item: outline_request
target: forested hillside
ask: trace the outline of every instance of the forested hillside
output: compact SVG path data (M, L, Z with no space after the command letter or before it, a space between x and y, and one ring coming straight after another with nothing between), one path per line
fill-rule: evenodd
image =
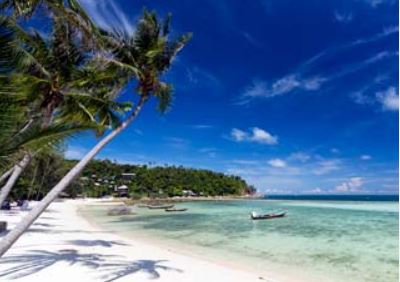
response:
M150 197L195 196L240 195L255 193L255 189L247 184L242 178L212 171L172 166L156 166L119 164L106 160L92 160L80 176L70 186L64 195L73 197L80 196L100 197L108 195L120 196L119 186L125 189L126 195L133 198ZM12 194L12 198L20 198L41 199L63 174L77 162L73 160L65 160L61 155L53 154L42 158L38 157L23 174Z

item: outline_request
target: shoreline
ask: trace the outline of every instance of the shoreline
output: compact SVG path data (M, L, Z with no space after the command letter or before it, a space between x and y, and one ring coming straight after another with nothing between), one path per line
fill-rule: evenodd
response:
M229 261L220 254L210 256L209 249L203 246L197 246L182 244L168 238L162 239L146 234L141 234L133 232L119 231L111 231L126 240L139 242L143 244L165 250L173 254L181 255L186 257L208 262L229 269L242 271L257 276L258 281L281 282L336 282L336 280L329 278L320 276L310 275L301 268L296 266L285 266L274 264L270 262L259 262L257 266L251 266L251 261L247 258L240 262L240 256L234 253L228 252L224 254L236 258ZM107 203L107 206L118 205L117 202L112 203L97 201L93 202L88 205L80 205L77 214L88 222L91 226L110 232L108 229L95 222L90 220L91 216L85 215L81 211L88 206L103 206L104 203ZM266 269L260 271L260 264ZM268 200L271 201L281 201L279 200Z
M263 276L268 276L264 273L260 273L256 270L239 264L240 263L230 262L224 261L220 259L207 257L203 255L196 253L190 251L197 249L186 246L182 248L182 245L176 244L170 240L164 241L160 239L146 237L145 239L144 234L127 234L123 232L117 232L108 230L97 223L91 222L89 217L83 214L82 209L85 209L88 205L80 204L76 211L79 216L85 220L88 224L97 229L105 230L103 231L108 232L112 232L127 241L138 241L143 244L165 250L172 253L204 261L234 270L238 270L253 274L257 276L261 280L273 282L290 282L293 280L280 280L272 279L272 277L266 278ZM89 205L99 206L102 206L102 203L94 203ZM108 205L113 207L113 204Z
M160 282L197 281L230 281L234 282L249 281L260 281L279 282L236 268L232 268L201 259L171 251L155 244L150 244L134 238L126 238L119 233L105 230L94 225L77 212L80 205L105 204L101 202L80 200L68 200L51 204L48 209L5 255L0 261L0 275L1 281L22 281L26 282L43 281L74 281L96 282L105 281L148 281L157 278ZM8 220L10 230L26 212L20 212L13 215L1 213L0 220Z

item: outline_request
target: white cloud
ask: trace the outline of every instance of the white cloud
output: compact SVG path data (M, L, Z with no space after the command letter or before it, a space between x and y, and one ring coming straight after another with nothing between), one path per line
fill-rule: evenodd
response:
M373 104L375 99L372 98L365 93L366 89L361 89L361 90L351 93L350 96L353 100L356 103L362 105L368 105Z
M322 86L323 83L329 79L325 78L322 77L317 76L315 76L317 77L314 77L307 79L303 81L303 85L304 89L311 91L315 90L319 90Z
M76 146L68 146L68 148L65 152L65 158L70 159L82 159L85 154L87 150L85 148Z
M353 17L352 13L349 13L336 11L334 13L335 20L340 23L348 23L352 21Z
M246 140L248 138L248 134L246 132L236 128L233 128L231 131L231 136L235 141L240 142Z
M369 160L373 158L369 155L361 155L360 158L362 160Z
M290 160L298 161L303 162L308 162L306 161L310 160L311 156L303 152L295 152L297 153L292 153L289 157Z
M214 126L205 124L196 124L198 125L194 125L191 127L198 129L210 129L214 128Z
M220 88L222 85L219 79L211 72L205 69L200 68L196 66L189 66L191 67L186 67L186 78L190 85L187 86L198 88L204 87L207 88Z
M341 153L340 152L340 150L336 148L331 148L331 152L335 154Z
M286 167L286 165L287 165L285 161L277 158L278 159L272 159L268 161L268 164L273 167L280 168Z
M253 80L252 84L246 88L241 97L248 98L254 98L261 97L268 98L286 94L295 90L300 89L304 89L310 91L314 91L320 89L322 85L326 80L325 78L317 76L305 79L300 78L297 74L290 74L274 81L271 85L266 82L261 80Z
M286 76L276 81L272 84L272 88L269 96L274 96L284 94L289 92L297 88L302 84L300 82L296 76L292 74L287 76Z
M318 162L316 167L312 170L313 174L318 175L323 175L329 173L333 171L339 170L341 168L340 163L341 165L341 161L337 159L332 159L334 160L325 160Z
M399 109L399 96L395 87L391 87L384 91L376 93L376 97L379 103L380 102L381 103L384 110L394 111L398 111Z
M199 152L205 154L209 157L211 158L215 158L217 155L217 149L213 147L204 147L199 149Z
M323 59L328 58L337 53L345 51L351 48L357 47L358 45L371 43L379 40L387 36L397 33L399 29L398 26L390 26L385 28L380 32L368 37L355 40L344 44L331 47L320 52L297 67L297 71L288 73L280 78L270 81L255 79L246 87L237 103L239 105L247 104L252 98L269 98L289 93L297 90L316 91L322 88L328 82L339 79L345 76L358 71L370 65L391 57L398 56L398 52L382 51L362 61L343 66L342 69L336 70L329 74L323 76L319 75L308 75ZM367 102L362 95L364 93L356 93L355 98L361 103ZM337 13L337 18L343 20L350 20L351 14L344 15Z
M254 165L259 164L259 161L253 160L249 160L235 159L237 160L233 160L232 163L243 165Z
M252 84L248 87L245 90L243 94L244 97L265 97L269 90L267 85L266 82L258 80L253 80Z
M163 139L166 141L166 145L167 145L170 147L177 149L187 149L190 143L188 140L182 138L176 137L167 137Z
M359 191L359 189L364 183L364 181L362 177L352 177L347 181L343 182L335 187L335 191L342 192L355 192Z
M398 1L395 0L364 0L365 3L369 5L373 8L375 8L381 5L382 4L387 4L392 5Z
M326 192L324 189L317 187L311 190L306 191L306 193L315 194L320 194Z
M88 12L89 16L101 27L110 31L115 29L124 32L128 34L132 34L134 30L134 26L127 17L125 12L121 8L111 1L84 0L80 0L83 6Z
M232 139L237 142L242 142L244 141L258 143L263 144L274 145L278 143L278 137L272 135L268 132L260 128L256 127L253 127L250 132L246 132L242 130L235 128L232 129L230 134Z

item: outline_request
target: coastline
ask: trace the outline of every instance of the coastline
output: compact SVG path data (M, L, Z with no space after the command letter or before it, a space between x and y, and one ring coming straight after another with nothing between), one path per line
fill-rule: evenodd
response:
M116 234L129 241L139 242L144 245L155 247L165 251L166 250L170 253L193 259L202 261L217 265L221 267L233 270L239 270L249 274L255 275L259 281L280 282L336 282L336 277L327 277L320 273L320 275L312 274L312 275L300 267L292 265L290 267L274 264L270 262L260 260L253 266L254 261L247 260L233 253L227 253L215 255L215 252L206 247L189 245L173 240L166 238L159 238L146 234L128 231L123 231L119 230ZM111 231L100 224L95 222L95 216L85 215L82 211L89 206L104 206L105 202L108 205L118 205L118 202L107 202L97 201L87 205L81 205L77 211L79 215L95 228L107 231ZM220 201L243 200L253 200L251 199L220 199ZM273 202L282 200L268 200ZM223 279L215 281L227 281ZM200 201L209 201L203 199ZM265 201L268 199L260 199Z
M135 238L126 238L114 232L100 229L78 214L78 208L83 205L104 203L87 200L68 200L60 202L53 203L48 209L20 239L16 244L0 261L0 277L2 281L52 281L56 280L61 281L129 281L133 278L137 281L148 281L157 278L160 282L179 281L230 281L234 282L245 281L263 281L278 282L243 270L232 268L194 257L177 253L157 245L147 243ZM0 214L0 220L8 220L11 229L26 212L19 212L13 215L4 213Z
M163 240L152 237L151 238L142 234L129 234L122 232L114 232L126 241L137 242L144 245L155 247L165 251L165 250L172 254L183 256L217 265L221 267L233 270L238 270L256 276L259 281L280 282L291 282L295 281L300 282L316 282L319 280L295 280L281 277L277 278L280 275L268 273L261 272L254 268L248 267L239 263L220 258L211 257L201 253L206 250L199 251L199 249L190 247L175 243L170 240ZM95 229L102 230L106 232L111 232L99 224L90 220L89 216L83 214L82 210L88 207L88 205L80 204L75 212ZM96 205L103 206L104 202L94 202L89 205L98 206ZM108 206L112 206L117 205L117 201L113 203L107 203ZM234 200L241 200L239 199L226 199L227 201ZM208 201L203 199L202 201Z

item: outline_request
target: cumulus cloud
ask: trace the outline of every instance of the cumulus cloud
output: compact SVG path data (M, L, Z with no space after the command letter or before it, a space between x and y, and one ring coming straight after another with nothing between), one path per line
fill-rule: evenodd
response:
M272 159L268 161L268 164L273 167L280 168L286 167L287 164L286 163L284 160L280 159L276 158L278 159Z
M246 134L246 132L236 128L233 128L231 131L231 136L235 141L240 142L245 140L249 137L247 132Z
M252 142L261 144L274 145L278 143L278 137L273 135L266 131L262 129L257 127L254 127L248 132L235 128L232 129L230 135L233 140L237 142Z
M399 96L395 87L390 87L385 91L384 91L376 93L376 97L378 102L381 103L384 110L393 111L398 111L399 109Z
M347 181L343 182L335 187L335 190L338 192L356 192L360 190L360 188L364 183L364 181L362 177L352 177Z

